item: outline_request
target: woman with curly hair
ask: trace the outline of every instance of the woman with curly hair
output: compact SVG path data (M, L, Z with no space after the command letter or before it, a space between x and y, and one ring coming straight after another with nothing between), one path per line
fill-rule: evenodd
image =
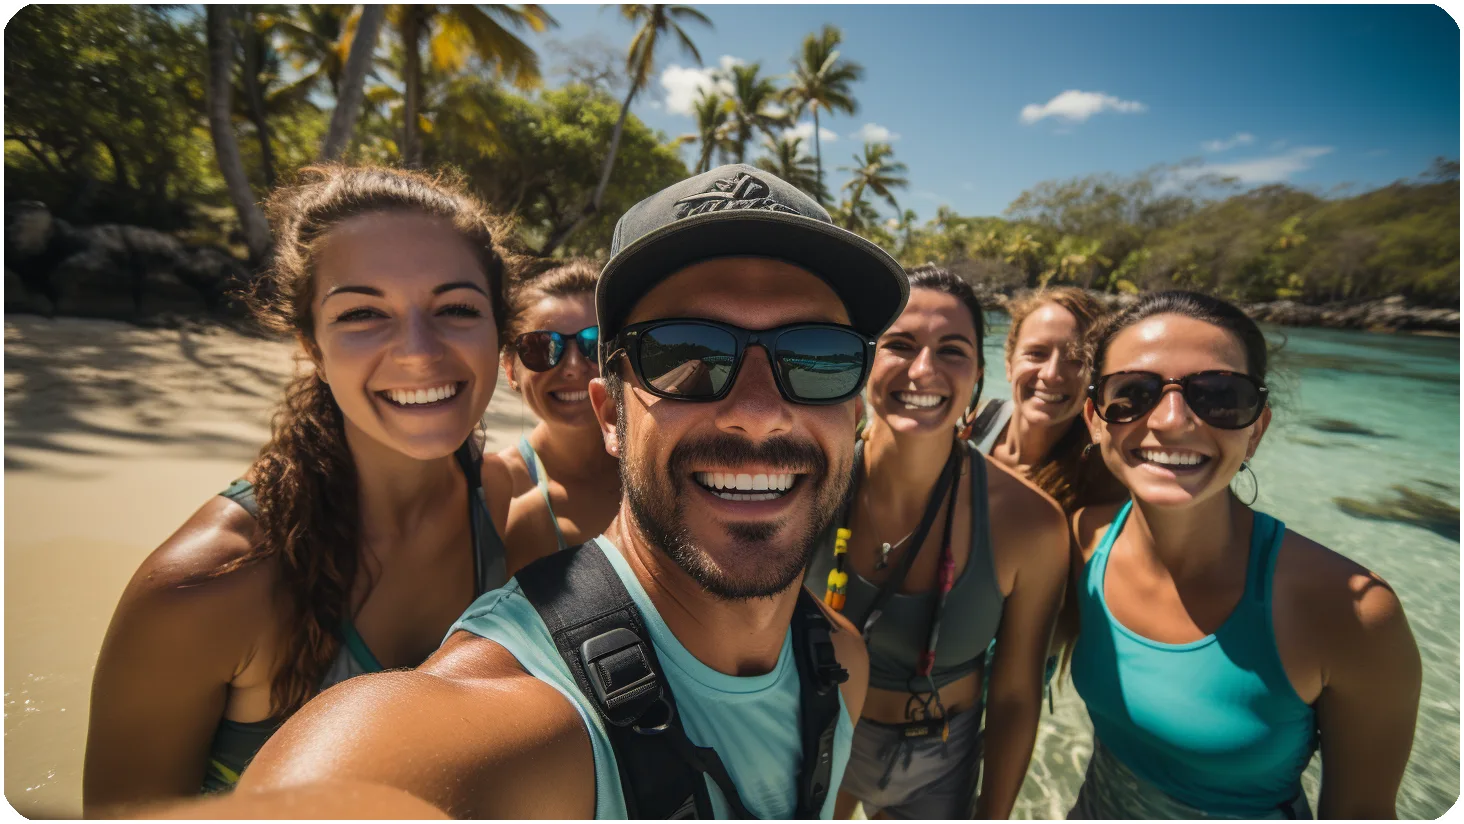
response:
M298 185L277 192L268 204L278 243L269 269L247 298L264 326L296 338L303 368L286 387L273 419L272 436L244 477L210 500L143 562L121 597L102 647L94 678L84 777L86 814L114 804L153 801L228 788L275 729L313 695L357 673L417 665L436 649L450 626L478 595L505 582L508 563L499 535L507 516L511 478L497 456L483 456L475 430L495 388L504 315L505 256L498 222L456 182L415 172L330 165L305 169Z

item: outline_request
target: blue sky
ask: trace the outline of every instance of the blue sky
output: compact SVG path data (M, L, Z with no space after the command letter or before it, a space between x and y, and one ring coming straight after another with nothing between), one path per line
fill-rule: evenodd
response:
M969 215L999 214L1019 193L1041 181L1102 172L1127 173L1188 160L1254 185L1283 181L1324 194L1345 183L1358 191L1422 173L1436 156L1460 157L1460 33L1451 16L1433 6L996 6L758 6L698 5L715 27L689 26L708 69L726 57L761 63L765 72L785 74L804 36L829 21L844 30L843 55L865 65L865 78L853 88L861 106L857 115L823 118L825 177L836 189L866 134L889 133L898 158L908 164L910 187L898 197L925 220L943 203ZM632 110L669 137L694 130L694 120L680 109L705 80L695 61L668 44L658 55L656 80ZM583 51L598 41L622 54L633 31L615 10L592 6L552 6L561 27L546 36ZM535 36L551 85L562 55Z

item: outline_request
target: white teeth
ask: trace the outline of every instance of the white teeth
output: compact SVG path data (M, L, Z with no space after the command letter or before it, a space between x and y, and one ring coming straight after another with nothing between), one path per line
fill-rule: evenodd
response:
M1033 390L1033 396L1046 403L1058 403L1066 400L1068 396L1064 395L1047 393L1039 390Z
M943 396L935 394L919 394L900 392L894 393L894 398L907 406L921 408L931 408L937 406L944 400Z
M1168 452L1150 449L1140 449L1139 454L1146 461L1163 465L1186 466L1198 465L1207 457L1196 453L1184 452Z
M794 485L795 475L791 473L756 474L758 475L715 472L698 472L694 474L696 481L705 487L714 490L736 490L740 492L767 492L776 497L788 491ZM734 499L741 500L763 500L768 498L743 496Z
M415 390L389 390L385 393L395 404L406 405L432 403L453 397L457 391L457 384L449 384L437 387Z
M563 402L578 402L588 399L588 394L587 390L579 391L564 391L551 393L554 398Z
M780 497L780 493L758 493L742 494L734 493L715 492L713 493L722 499L737 502L749 502L773 500Z

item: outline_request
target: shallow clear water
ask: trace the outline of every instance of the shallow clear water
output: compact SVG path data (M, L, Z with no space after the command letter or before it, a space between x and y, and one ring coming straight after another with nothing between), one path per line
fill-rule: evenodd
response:
M1349 557L1383 576L1399 595L1420 648L1425 673L1413 751L1397 801L1400 818L1437 818L1459 799L1460 560L1457 533L1441 534L1414 525L1351 517L1331 500L1338 496L1370 501L1394 497L1388 487L1398 483L1456 506L1459 502L1460 342L1456 339L1383 335L1330 330L1267 328L1268 337L1283 347L1273 358L1273 422L1252 464L1260 486L1256 507L1286 522L1290 528ZM1069 680L1057 687L1055 714L1044 712L1030 769L1014 818L1063 818L1073 802L1091 751L1091 725ZM984 396L1009 397L1001 365L1006 316L990 315L985 350L989 370ZM1315 758L1303 780L1314 806L1321 764ZM1322 419L1341 420L1374 434L1348 434L1320 429L1347 428Z

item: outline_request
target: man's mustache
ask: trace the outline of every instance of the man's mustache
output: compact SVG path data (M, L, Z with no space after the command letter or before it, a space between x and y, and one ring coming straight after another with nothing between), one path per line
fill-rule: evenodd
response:
M827 473L828 461L823 451L812 441L777 435L758 444L726 433L712 436L683 441L674 447L669 459L669 466L673 477L678 479L690 473L693 467L711 465L733 469L743 465L756 465L776 468L791 473L804 474L819 477Z

